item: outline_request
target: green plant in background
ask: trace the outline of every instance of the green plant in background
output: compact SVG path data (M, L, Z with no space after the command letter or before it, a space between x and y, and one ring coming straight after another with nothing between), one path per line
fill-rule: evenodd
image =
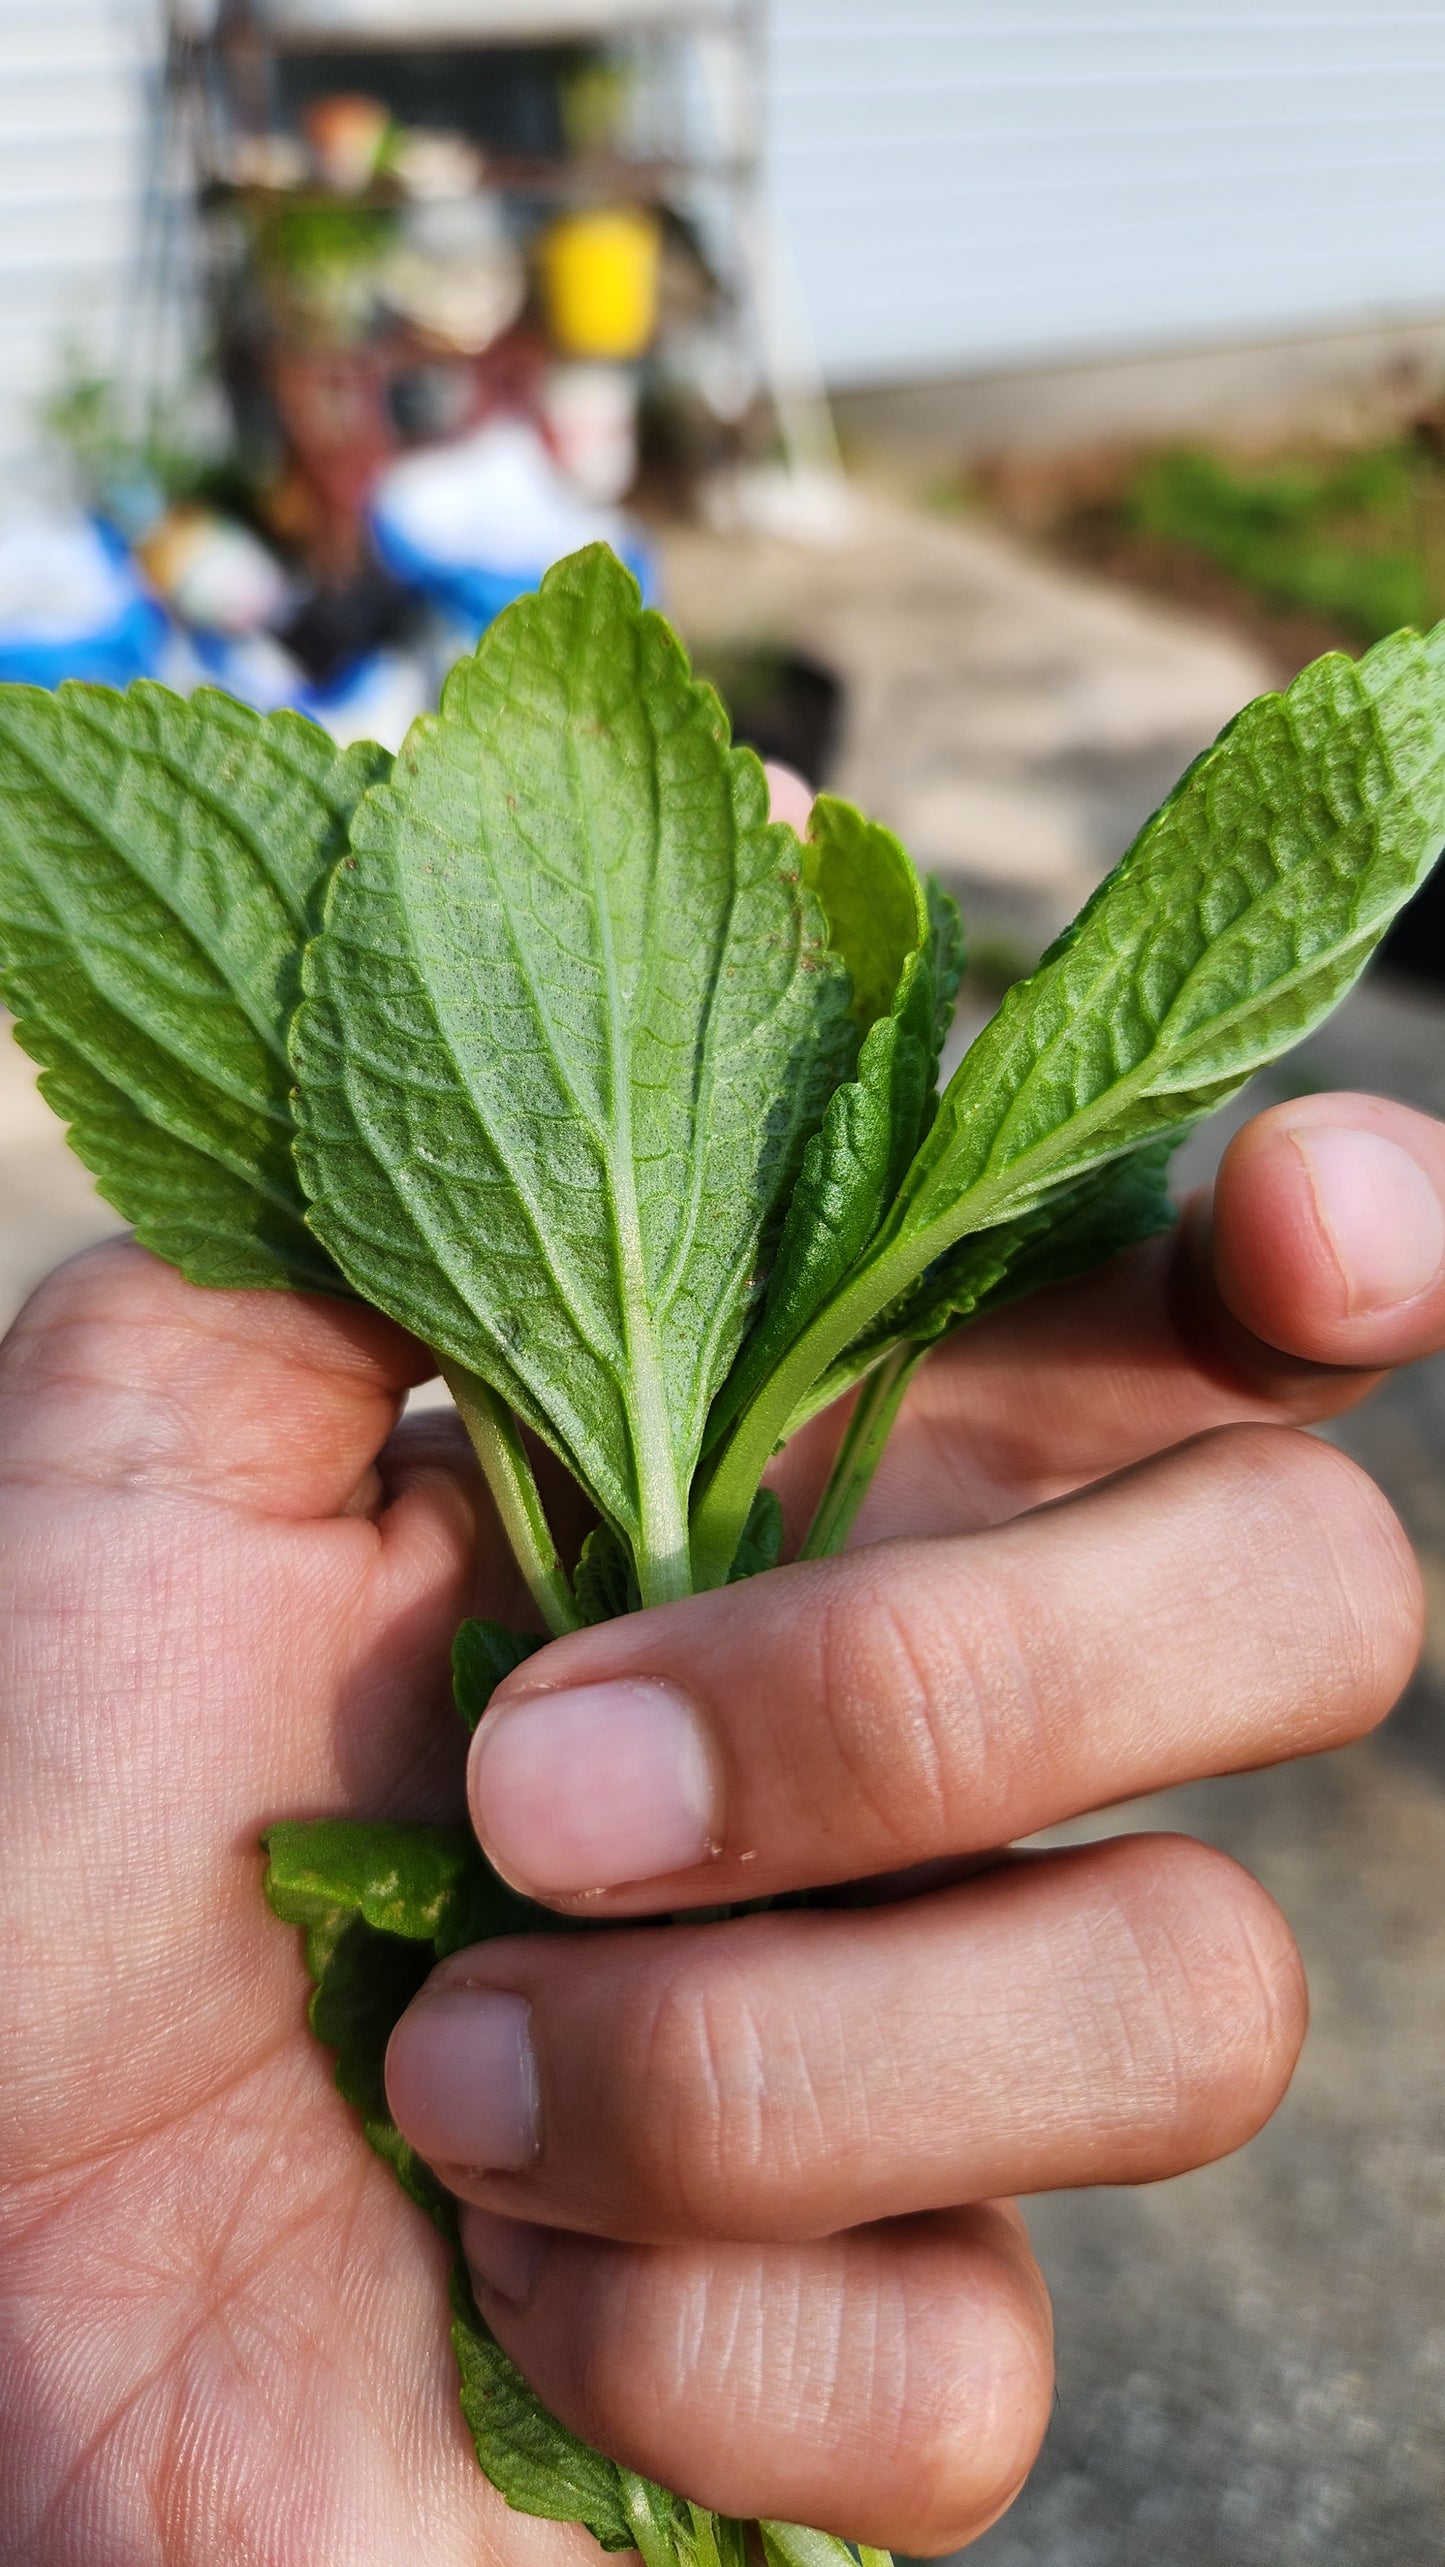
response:
M126 526L157 513L162 503L191 497L201 490L213 465L191 423L194 386L185 386L152 401L144 423L129 417L121 388L113 377L88 365L78 350L68 352L57 386L40 405L39 423L47 442L68 457L84 502Z
M1369 643L1407 622L1425 622L1445 607L1445 561L1441 541L1445 490L1438 461L1421 443L1404 441L1320 461L1282 460L1249 464L1200 449L1184 448L1155 455L1142 466L1120 506L1124 523L1141 533L1192 550L1271 603L1325 617Z
M290 203L260 203L252 210L253 252L258 276L278 318L305 339L314 332L327 341L345 342L363 334L373 318L382 263L399 234L400 217L393 208L313 198Z
M858 1395L803 1553L841 1547L915 1366L960 1322L1094 1263L1168 1223L1165 1161L1180 1133L1316 1024L1348 987L1445 838L1445 634L1398 634L1357 665L1333 655L1245 710L1194 766L1037 971L1013 987L941 1096L936 1071L962 962L957 914L887 832L825 797L804 843L767 818L764 776L620 565L594 547L497 620L394 761L205 691L185 704L155 686L0 690L0 984L74 1145L143 1242L198 1283L355 1293L432 1347L474 1441L543 1629L465 1624L454 1657L459 1711L474 1727L497 1683L550 1634L771 1567L784 1529L762 1475L780 1442L843 1392ZM388 2032L437 1957L494 1933L570 1930L503 1886L462 1831L330 1821L269 1829L271 1904L305 1931L314 2025L367 2137L453 2243L454 2207L390 2122L381 2071ZM605 2548L639 2547L650 2567L743 2567L748 2533L592 2452L543 2409L482 2321L458 2258L451 2307L462 2402L484 2471L519 2510L586 2524ZM578 1561L557 1553L521 1428L558 1455L597 1513ZM842 2567L843 2543L793 2526L759 2526L771 2567Z

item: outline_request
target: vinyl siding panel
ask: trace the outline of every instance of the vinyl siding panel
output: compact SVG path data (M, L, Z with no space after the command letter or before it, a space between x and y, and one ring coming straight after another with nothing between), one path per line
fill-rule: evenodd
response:
M775 216L826 373L839 384L916 377L1073 356L1340 327L1445 308L1445 0L1409 6L1326 0L1109 7L1106 0L953 0L946 7L899 0L885 14L870 0L773 0L768 90L769 158Z
M1133 0L771 0L765 97L770 191L797 293L828 377L843 385L1350 326L1445 311L1445 0L1212 0ZM158 65L159 0L0 0L0 460L26 447L35 405L68 343L114 363L138 237L148 106Z
M0 469L34 450L36 405L55 380L68 347L106 369L116 365L138 238L148 108L159 63L159 0L0 0Z

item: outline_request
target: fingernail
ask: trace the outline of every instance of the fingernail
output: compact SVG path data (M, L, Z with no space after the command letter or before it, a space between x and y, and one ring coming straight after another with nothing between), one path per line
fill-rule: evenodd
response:
M1413 1299L1438 1278L1445 1263L1445 1209L1425 1172L1406 1150L1377 1132L1345 1128L1305 1126L1290 1134L1306 1168L1319 1219L1333 1248L1344 1284L1347 1310L1351 1316L1378 1312Z
M432 2165L503 2171L524 2168L537 2153L540 2125L538 2084L530 2030L531 2009L525 1998L503 1991L453 1987L422 1995L399 2020L391 2036L385 2066L386 2091L394 2117L413 2147Z
M464 2256L475 2280L485 2289L521 2307L534 2290L551 2236L547 2229L469 2206L461 2213L460 2234Z
M529 1697L503 1707L483 1725L472 1751L469 1793L476 1830L496 1867L518 1887L552 1895L576 1894L656 1879L699 1864L717 1849L716 1782L704 1728L688 1700L663 1683L625 1679Z

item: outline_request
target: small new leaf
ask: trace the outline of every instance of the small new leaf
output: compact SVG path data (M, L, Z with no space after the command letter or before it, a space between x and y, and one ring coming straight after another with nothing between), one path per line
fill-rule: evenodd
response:
M730 1572L729 1583L736 1583L774 1568L781 1558L785 1528L781 1504L772 1489L763 1488L756 1493Z
M97 686L0 687L0 993L16 1016L19 1041L43 1067L42 1093L71 1127L72 1145L142 1242L199 1283L344 1290L332 1261L305 1224L305 1203L295 1166L286 1026L299 994L300 954L358 798L391 761L371 746L339 754L322 730L290 712L261 717L210 689L184 701L145 681L121 695Z
M934 1110L940 1024L946 1024L958 980L959 938L955 905L934 886L930 895L898 840L842 802L823 796L815 804L804 854L805 875L827 914L831 946L848 965L862 1042L854 1078L836 1088L818 1132L808 1146L781 1237L762 1315L714 1408L707 1440L714 1445L816 1313L855 1268L884 1219Z
M594 1625L638 1610L641 1602L640 1587L630 1546L614 1527L604 1522L587 1534L573 1578L577 1604L585 1625Z
M460 1716L469 1730L475 1731L497 1687L518 1666L547 1643L547 1634L519 1634L494 1621L475 1619L462 1623L453 1642L452 1659L454 1698Z
M1427 637L1397 633L1356 664L1332 654L1308 667L1284 696L1264 696L1246 708L1192 767L1036 973L1011 991L954 1076L886 1219L861 1258L757 1387L722 1448L695 1519L694 1556L699 1581L721 1582L767 1455L843 1356L962 1239L1014 1225L1087 1175L1207 1113L1315 1025L1351 985L1393 916L1423 879L1445 839L1445 624Z

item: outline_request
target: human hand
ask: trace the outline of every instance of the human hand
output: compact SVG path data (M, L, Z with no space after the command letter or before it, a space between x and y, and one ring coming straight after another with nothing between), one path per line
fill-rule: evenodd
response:
M1044 2429L1050 2393L1047 2304L1009 2214L956 2207L1017 2189L1150 2179L1208 2160L1246 2139L1283 2093L1304 2024L1298 1960L1278 1912L1232 1864L1183 1842L1139 1839L1005 1865L946 1889L1010 1837L1140 1791L1341 1743L1385 1711L1414 1659L1419 1610L1412 1563L1379 1495L1337 1453L1280 1429L1359 1398L1377 1364L1422 1352L1445 1336L1445 1133L1400 1108L1319 1096L1249 1126L1181 1236L961 1336L926 1367L859 1528L861 1539L910 1538L562 1642L510 1680L473 1751L472 1808L489 1851L520 1884L599 1921L923 1866L927 1896L875 1881L873 1908L456 1955L397 2034L390 2087L400 2121L474 2209L465 2232L486 2314L549 2402L603 2447L725 2509L787 2515L915 2550L962 2544L1010 2499ZM516 2048L529 2008L540 2145L532 2144ZM1018 1510L1086 1491L1022 1521Z
M0 1558L4 1564L0 1889L8 1966L0 1999L0 2517L16 2567L233 2567L582 2563L587 2536L510 2514L479 2476L454 2403L439 2243L364 2147L304 2026L298 1954L261 1907L256 1832L276 1815L450 1816L460 1804L460 1737L447 1701L446 1647L463 1612L518 1613L471 1466L439 1417L388 1430L426 1358L386 1322L342 1304L194 1290L131 1246L80 1258L37 1294L0 1357ZM1285 1929L1258 1891L1213 1855L1132 1840L874 1907L472 1954L485 1986L532 1997L546 2138L531 2168L465 2188L558 2231L524 2307L484 2290L489 2317L559 2408L627 2456L710 2501L938 2546L970 2535L1012 2492L1041 2429L1048 2387L1045 2303L1011 2213L946 2207L1016 2185L1145 2177L1234 2145L1278 2097L1300 2029L1298 1980ZM1183 1775L1336 1743L1379 1716L1409 1667L1418 1605L1402 1538L1370 1485L1333 1453L1276 1431L1227 1431L1023 1523L1010 1513L1229 1418L1304 1417L1359 1385L1310 1366L1400 1360L1442 1334L1440 1288L1352 1317L1278 1119L1264 1118L1227 1165L1207 1276L1172 1308L1156 1250L979 1330L927 1367L865 1530L910 1539L560 1643L530 1669L550 1684L638 1673L683 1684L725 1788L720 1856L587 1910L671 1909L990 1848L1027 1826ZM477 1805L509 1868L535 1873L570 1845L594 1887L590 1819L635 1880L647 1872L646 1717L608 1738L610 1802L587 1790L578 1739L535 1797L540 1712L515 1707L485 1733ZM1335 1119L1399 1135L1445 1200L1445 1139L1418 1116L1333 1100ZM1209 1275L1288 1353L1224 1342ZM514 2274L529 2242L478 2214L473 2252ZM397 2095L413 2124L440 2101L415 2041Z

